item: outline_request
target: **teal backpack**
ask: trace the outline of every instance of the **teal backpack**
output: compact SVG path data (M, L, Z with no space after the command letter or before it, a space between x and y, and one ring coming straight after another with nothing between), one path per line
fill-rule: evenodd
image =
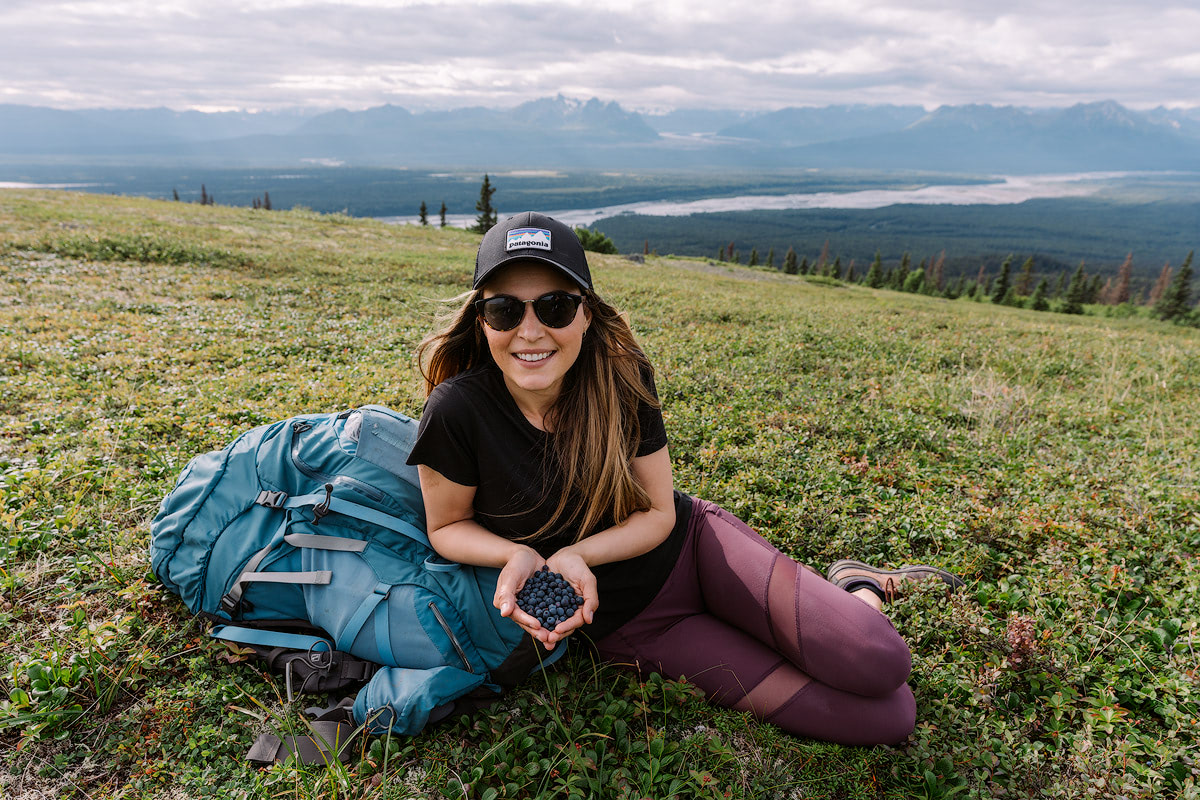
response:
M427 723L494 697L562 655L564 646L547 653L491 604L499 570L455 564L439 557L429 544L416 468L404 464L417 434L416 421L378 405L339 413L299 416L250 430L222 450L197 456L186 466L152 522L150 552L153 573L194 612L216 622L211 635L252 648L285 674L289 700L298 682L300 691L330 691L366 679L352 706L353 723L370 732L419 733ZM298 748L295 740L269 745L256 744L257 761L267 762ZM332 734L345 739L345 729Z

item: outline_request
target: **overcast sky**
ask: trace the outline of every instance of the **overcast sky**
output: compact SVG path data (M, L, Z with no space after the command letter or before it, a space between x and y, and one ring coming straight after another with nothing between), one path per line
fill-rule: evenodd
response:
M1200 0L970 0L963 2L879 0L555 0L459 2L431 0L0 0L0 102L61 107L168 107L179 109L365 108L391 102L414 110L479 105L502 107L553 94L617 101L628 109L709 108L774 109L786 106L866 103L1063 105L1111 98L1134 108L1200 105Z

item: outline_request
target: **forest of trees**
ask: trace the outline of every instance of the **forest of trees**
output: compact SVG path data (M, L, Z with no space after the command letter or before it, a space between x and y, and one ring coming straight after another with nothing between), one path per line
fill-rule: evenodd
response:
M1151 285L1138 286L1134 276L1133 253L1128 254L1114 276L1088 271L1083 261L1072 273L1064 270L1038 271L1036 256L1026 256L1015 269L1016 258L1009 254L994 271L981 264L975 275L946 276L946 251L914 263L910 253L904 253L898 263L885 266L879 251L865 269L852 258L845 264L840 255L830 256L828 241L812 262L790 247L778 269L788 274L807 275L875 288L1032 309L1082 315L1087 306L1099 307L1100 312L1116 316L1146 315L1200 328L1200 309L1196 309L1191 288L1194 251L1188 252L1177 271L1167 262ZM739 263L743 261L734 241L717 250L716 262ZM774 269L774 249L770 250L766 264L759 263L757 248L752 248L746 266Z

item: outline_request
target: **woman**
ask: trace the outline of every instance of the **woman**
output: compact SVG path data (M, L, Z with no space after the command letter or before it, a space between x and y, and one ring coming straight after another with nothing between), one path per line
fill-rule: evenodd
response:
M650 366L623 317L595 293L584 252L570 227L530 211L504 221L486 233L478 251L472 294L446 328L429 336L418 349L428 397L410 462L418 466L432 545L448 560L501 568L494 605L548 648L582 630L606 660L690 679L718 704L749 711L793 734L848 744L895 744L911 732L915 717L908 648L879 609L909 580L939 578L952 585L962 582L942 570L922 566L886 571L853 561L836 562L827 580L785 556L742 522L711 503L674 492L666 437ZM542 566L562 574L584 600L580 609L549 631L517 605L516 592Z

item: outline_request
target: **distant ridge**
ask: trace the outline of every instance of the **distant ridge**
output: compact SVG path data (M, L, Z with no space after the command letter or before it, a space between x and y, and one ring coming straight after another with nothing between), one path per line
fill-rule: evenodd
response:
M560 96L533 100L511 109L465 108L417 113L394 105L312 114L293 112L179 112L168 109L97 109L69 110L0 104L0 158L107 158L133 163L148 159L188 159L234 166L337 162L355 165L593 168L786 167L849 167L962 171L1025 172L1124 170L1200 170L1200 110L1155 109L1142 113L1110 101L1047 110L985 105L943 106L929 113L917 106L853 105L783 109L770 113L688 110L646 116L594 98L586 101Z

